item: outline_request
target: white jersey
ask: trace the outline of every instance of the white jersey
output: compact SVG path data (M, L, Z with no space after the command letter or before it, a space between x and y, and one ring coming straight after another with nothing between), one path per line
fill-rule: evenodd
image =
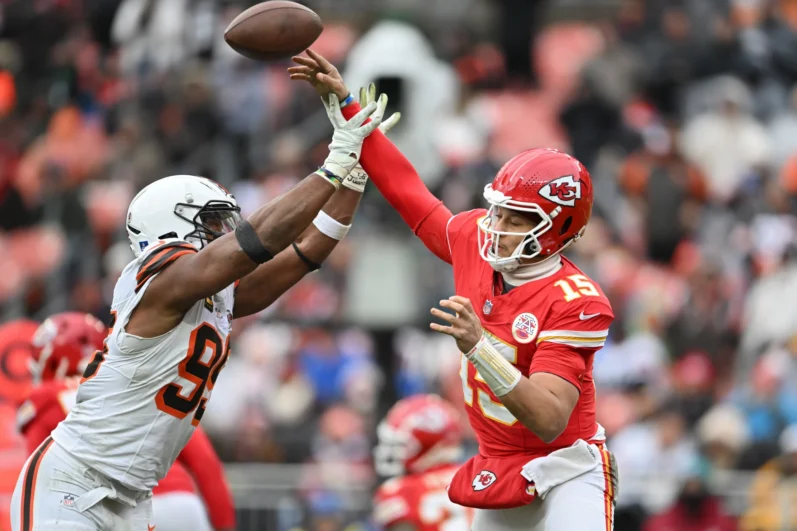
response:
M157 338L145 339L124 332L127 322L154 277L174 260L184 254L197 252L196 248L181 240L167 240L150 246L124 269L115 287L112 305L113 324L103 350L97 353L89 365L79 388L75 406L52 433L53 439L73 456L95 470L129 488L149 491L164 477L200 421L215 382L228 357L234 297L234 284L216 294L194 304L175 328Z

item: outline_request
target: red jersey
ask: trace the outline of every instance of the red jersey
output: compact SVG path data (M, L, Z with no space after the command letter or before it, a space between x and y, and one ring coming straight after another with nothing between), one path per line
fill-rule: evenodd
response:
M458 465L444 465L421 473L398 477L388 480L378 488L374 500L374 522L384 529L402 523L412 524L417 531L469 531L473 516L473 510L452 503L449 499L446 488L457 470Z
M446 230L449 243L457 295L469 298L494 347L526 376L536 372L548 372L567 380L580 391L579 399L562 434L552 444L547 444L520 423L500 402L463 355L461 369L466 407L471 425L476 433L481 453L489 458L522 455L537 457L571 445L579 439L588 440L602 439L596 422L595 393L592 371L594 353L604 345L613 316L611 306L601 289L570 261L562 257L562 267L548 276L531 281L506 291L502 279L477 253L477 221L486 213L483 209L452 216Z
M562 256L559 269L511 288L504 285L503 277L481 258L478 245L478 219L487 214L483 209L453 215L426 187L409 160L377 129L364 141L360 161L374 185L431 252L453 266L456 294L469 299L494 347L525 376L538 372L552 373L571 383L581 394L562 434L549 445L519 423L482 380L473 366L463 358L461 373L469 419L479 441L480 453L463 466L453 480L449 495L470 507L495 508L519 506L529 503L535 497L535 488L520 476L521 467L527 462L584 439L588 442L601 442L604 436L595 418L595 390L592 377L593 354L603 346L613 317L611 306L601 289L571 262ZM361 109L356 102L343 108L343 114L348 120Z
M201 429L197 428L167 474L153 490L153 496L170 492L195 492L199 491L205 503L211 522L216 529L227 529L235 527L235 512L231 494L223 473L223 467L206 435ZM32 453L61 421L65 419L70 409L74 406L80 378L47 381L34 388L18 410L17 421L19 429L25 438L29 452Z

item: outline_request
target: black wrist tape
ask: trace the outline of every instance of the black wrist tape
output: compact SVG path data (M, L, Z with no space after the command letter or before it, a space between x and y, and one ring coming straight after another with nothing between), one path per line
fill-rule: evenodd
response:
M273 255L261 242L259 237L252 226L248 221L245 221L235 229L235 234L236 238L245 254L254 262L258 264L264 263L272 259Z
M299 248L295 241L294 243L293 241L292 246L297 255L307 266L311 272L320 269L321 266L308 258Z

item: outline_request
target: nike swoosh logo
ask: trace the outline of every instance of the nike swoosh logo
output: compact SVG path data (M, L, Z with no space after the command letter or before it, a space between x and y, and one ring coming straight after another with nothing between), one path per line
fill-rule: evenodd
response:
M586 314L582 311L579 316L580 321L581 320L587 320L591 319L600 315L600 313L590 314Z

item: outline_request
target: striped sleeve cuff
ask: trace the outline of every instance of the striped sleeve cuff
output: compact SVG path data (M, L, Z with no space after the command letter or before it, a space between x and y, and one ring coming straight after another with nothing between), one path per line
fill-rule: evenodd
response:
M545 341L554 343L583 348L600 348L604 346L608 333L608 329L604 330L596 331L550 330L552 331L542 331L538 334L537 341L537 345Z

